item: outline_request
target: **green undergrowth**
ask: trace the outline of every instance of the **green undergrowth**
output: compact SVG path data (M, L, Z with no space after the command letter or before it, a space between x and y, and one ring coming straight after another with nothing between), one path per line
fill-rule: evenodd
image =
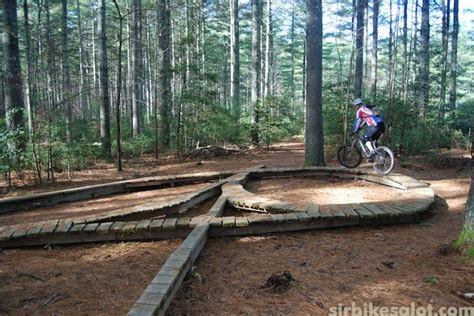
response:
M474 259L474 230L472 230L464 229L461 233L459 237L454 243L455 247L458 249L470 259Z

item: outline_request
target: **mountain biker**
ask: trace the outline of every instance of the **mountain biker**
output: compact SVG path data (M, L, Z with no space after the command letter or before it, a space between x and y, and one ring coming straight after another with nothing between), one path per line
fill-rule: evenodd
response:
M385 130L383 119L378 110L374 107L370 107L363 103L362 99L358 98L353 101L352 104L356 110L356 118L352 132L355 133L365 125L367 125L363 139L366 145L369 150L369 155L372 156L374 152L372 141L376 142L384 132Z

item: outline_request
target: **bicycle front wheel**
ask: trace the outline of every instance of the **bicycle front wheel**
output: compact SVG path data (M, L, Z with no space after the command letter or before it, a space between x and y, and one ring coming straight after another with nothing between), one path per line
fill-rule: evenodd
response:
M394 166L394 156L392 151L389 148L382 146L377 148L376 147L373 157L373 161L372 165L374 170L377 174L385 175L389 174L392 170Z
M354 146L354 148L352 145L348 144L348 145L343 146L338 150L337 154L337 158L340 164L347 168L355 168L361 164L362 160L362 155L359 149Z

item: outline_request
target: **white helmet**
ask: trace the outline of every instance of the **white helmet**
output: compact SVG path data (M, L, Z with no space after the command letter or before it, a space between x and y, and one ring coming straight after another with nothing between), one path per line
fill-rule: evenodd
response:
M352 104L353 106L357 106L363 104L363 103L362 99L358 98L354 100Z

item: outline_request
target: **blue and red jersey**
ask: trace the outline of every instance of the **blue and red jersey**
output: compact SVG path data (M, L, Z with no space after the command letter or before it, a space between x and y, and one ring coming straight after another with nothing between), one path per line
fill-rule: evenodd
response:
M381 116L375 114L372 110L365 106L361 106L356 113L356 119L354 123L353 133L354 132L356 132L361 126L363 122L369 126L376 126L383 121L382 117L379 117Z

